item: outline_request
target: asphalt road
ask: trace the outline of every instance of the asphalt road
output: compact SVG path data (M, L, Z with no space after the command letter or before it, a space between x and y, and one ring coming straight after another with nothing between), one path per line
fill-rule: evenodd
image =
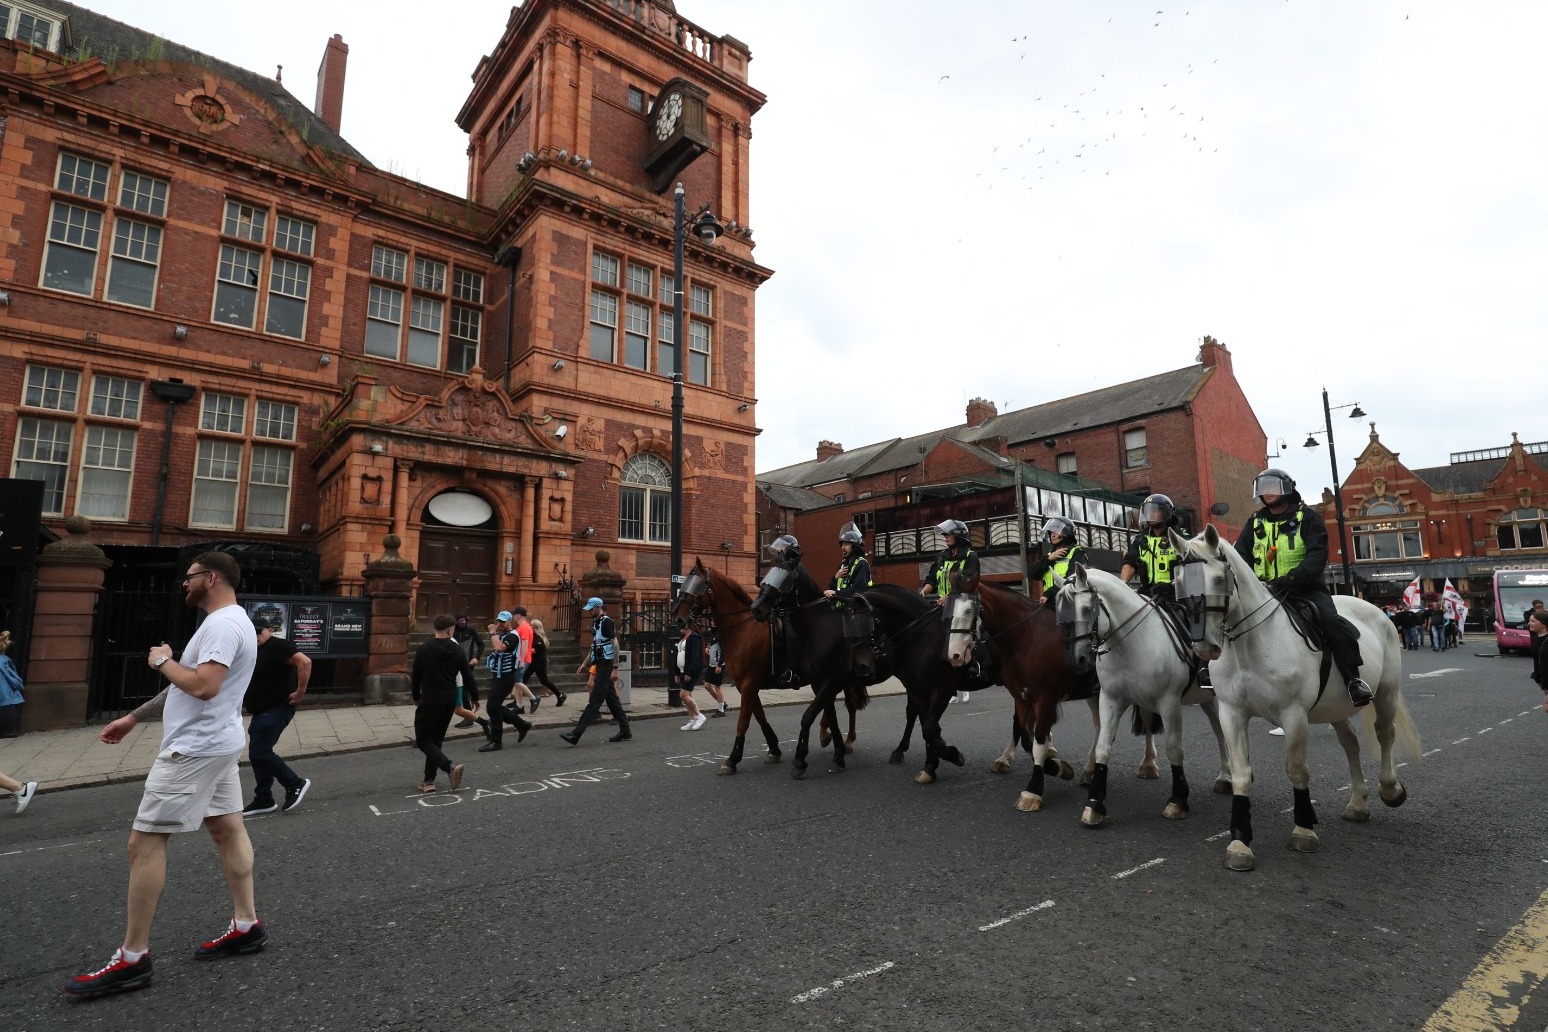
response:
M157 979L146 991L82 1004L59 995L66 977L104 962L121 935L125 883L124 840L140 788L127 784L42 796L22 820L0 812L0 1029L639 1029L818 1028L875 1029L1421 1029L1548 886L1548 825L1541 788L1546 716L1523 659L1474 655L1493 648L1475 644L1447 653L1406 653L1405 692L1429 756L1401 770L1410 801L1391 811L1373 797L1369 824L1340 821L1347 770L1331 730L1314 728L1311 759L1323 849L1308 855L1282 848L1291 828L1281 741L1253 722L1257 871L1234 874L1223 867L1229 799L1209 794L1216 756L1206 723L1195 715L1187 726L1194 813L1184 822L1161 819L1168 783L1135 779L1141 746L1125 732L1114 760L1106 828L1081 828L1079 785L1053 781L1037 815L1012 808L1030 769L1025 755L1008 776L987 772L1009 729L1010 700L998 690L949 709L946 736L970 757L931 787L911 783L923 754L917 740L904 767L885 763L902 725L902 700L880 700L863 714L858 750L841 776L819 755L804 782L752 751L735 778L715 774L734 727L721 719L690 735L671 720L637 721L634 742L610 745L597 727L574 749L549 732L495 755L455 746L470 772L460 795L415 796L420 758L407 747L303 762L316 786L301 809L248 822L257 849L259 912L271 929L271 946L259 955L196 965L189 950L222 929L230 910L214 849L202 834L179 836L153 940ZM1073 706L1055 736L1069 759L1080 759L1091 738L1084 706ZM1544 1029L1548 1006L1539 992L1503 1028ZM798 710L773 711L782 736L793 739Z

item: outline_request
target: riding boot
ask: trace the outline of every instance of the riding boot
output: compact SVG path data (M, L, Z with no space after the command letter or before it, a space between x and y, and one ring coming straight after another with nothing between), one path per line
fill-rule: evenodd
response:
M1365 681L1357 676L1349 679L1347 683L1347 688L1351 702L1356 708L1366 706L1373 700L1374 696L1372 689Z

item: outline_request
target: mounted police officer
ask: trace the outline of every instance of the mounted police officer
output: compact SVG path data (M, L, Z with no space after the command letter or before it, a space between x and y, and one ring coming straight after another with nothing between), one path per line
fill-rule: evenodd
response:
M1089 560L1083 548L1076 540L1073 524L1063 517L1055 516L1046 520L1043 526L1044 542L1040 548L1039 556L1029 569L1030 580L1042 581L1044 603L1052 605L1057 594L1054 579L1055 574L1062 578L1067 578L1072 564L1078 561L1089 565Z
M966 525L961 520L947 519L934 528L944 537L945 547L936 557L920 590L921 595L935 594L938 598L937 604L942 606L950 595L968 591L977 581L980 569L978 556L971 546Z
M795 672L796 649L792 624L784 611L790 607L792 594L797 583L796 569L801 565L802 551L798 540L792 535L785 534L775 539L766 549L774 563L760 582L760 591L751 608L754 617L771 623L771 658L775 675L782 684L794 686L799 679Z
M870 589L873 585L870 565L865 553L862 533L853 521L845 524L839 535L842 560L836 573L824 595L833 600L835 607L841 607L858 592Z
M1297 597L1311 602L1316 608L1339 672L1345 679L1351 703L1360 708L1373 699L1371 687L1357 675L1362 662L1358 641L1358 630L1335 610L1334 600L1321 582L1328 557L1328 534L1323 517L1304 503L1292 478L1282 469L1268 468L1255 479L1252 491L1263 507L1250 518L1235 546L1238 552L1252 564L1257 575L1276 595Z
M1178 558L1167 534L1168 529L1182 534L1181 524L1171 500L1167 495L1156 493L1145 497L1140 510L1143 531L1133 538L1125 555L1120 573L1121 580L1129 581L1138 573L1140 580L1139 593L1169 604L1174 602L1173 570Z

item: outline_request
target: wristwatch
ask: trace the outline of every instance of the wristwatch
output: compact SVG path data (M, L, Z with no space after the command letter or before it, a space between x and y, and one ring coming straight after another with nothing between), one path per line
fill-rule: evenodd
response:
M163 656L154 661L152 665L154 669L159 670L171 657Z

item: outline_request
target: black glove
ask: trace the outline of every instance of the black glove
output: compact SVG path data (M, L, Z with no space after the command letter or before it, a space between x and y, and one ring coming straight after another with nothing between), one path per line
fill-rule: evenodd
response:
M1266 587L1273 593L1277 595L1284 593L1285 589L1283 578L1275 578L1266 582Z

